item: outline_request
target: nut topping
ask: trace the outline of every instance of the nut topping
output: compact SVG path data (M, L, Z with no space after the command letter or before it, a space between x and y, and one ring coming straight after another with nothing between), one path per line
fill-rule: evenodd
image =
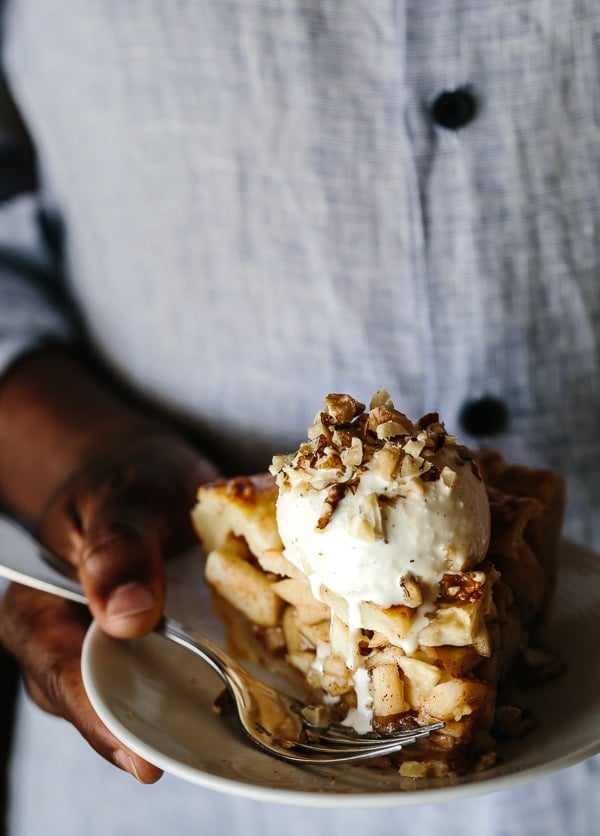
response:
M325 408L317 414L308 434L308 440L302 444L296 454L274 457L270 472L276 475L281 485L288 484L293 474L296 483L305 483L308 489L319 491L327 489L317 528L325 528L348 488L355 489L363 473L368 469L390 486L380 498L385 502L400 494L393 486L396 480L415 480L415 487L441 479L445 488L452 489L456 476L455 471L446 465L441 469L430 460L444 446L454 444L455 438L448 435L437 413L428 413L414 424L406 415L395 408L385 389L375 392L367 412L363 403L348 395L332 393L324 398ZM376 502L368 512L361 513L353 524L353 530L360 539L384 538L380 504ZM458 447L457 466L470 459L470 454L465 448Z

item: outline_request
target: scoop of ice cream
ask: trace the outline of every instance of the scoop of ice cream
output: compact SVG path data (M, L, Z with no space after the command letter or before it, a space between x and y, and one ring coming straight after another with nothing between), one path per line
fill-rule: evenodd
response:
M468 570L484 558L490 537L490 514L486 490L468 451L447 433L437 414L429 414L414 423L396 409L384 390L374 396L369 410L348 395L329 395L309 432L309 438L295 454L274 457L271 469L278 482L277 523L287 559L309 577L315 597L320 598L322 586L346 600L350 612L357 613L359 603L369 601L386 608L399 604L417 608L435 601L443 574Z

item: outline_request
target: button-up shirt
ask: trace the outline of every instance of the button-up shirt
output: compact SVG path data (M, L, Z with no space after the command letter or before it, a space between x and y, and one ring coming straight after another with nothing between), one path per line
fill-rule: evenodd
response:
M3 31L5 76L37 152L39 188L6 200L0 208L0 368L43 339L84 338L110 370L140 394L200 428L211 450L229 449L232 471L259 468L300 440L328 391L348 392L365 401L382 386L412 419L433 410L467 443L499 446L508 459L554 468L567 476L570 500L567 532L600 547L600 3L596 0L343 0L6 0ZM482 402L501 408L503 420L473 424L471 410Z
M427 3L320 0L223 0L199 3L17 0L5 3L5 63L8 80L38 152L40 193L6 203L0 221L4 257L0 287L0 357L4 366L41 334L70 328L54 297L67 296L92 346L113 371L148 397L191 420L238 455L238 470L265 465L271 453L295 445L328 391L348 391L363 400L382 386L411 418L436 409L452 431L461 432L459 417L466 400L490 395L505 403L510 419L504 433L490 440L512 459L553 466L571 478L572 532L600 543L600 489L600 435L599 237L600 171L600 5L592 0ZM58 246L59 274L45 272L48 237Z

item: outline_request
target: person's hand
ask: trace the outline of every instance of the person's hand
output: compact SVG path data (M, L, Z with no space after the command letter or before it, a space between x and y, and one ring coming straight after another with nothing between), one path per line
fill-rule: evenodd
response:
M151 432L124 439L113 439L108 447L100 448L53 494L39 520L38 536L54 551L75 567L88 599L92 615L107 633L118 638L135 638L150 631L162 615L165 595L164 559L195 541L189 514L199 484L218 475L212 466L182 441L170 435ZM42 709L69 720L101 755L146 783L152 783L162 775L158 769L123 746L97 718L85 694L80 673L81 644L90 618L84 607L17 585L10 586L0 606L0 642L18 659L28 693Z

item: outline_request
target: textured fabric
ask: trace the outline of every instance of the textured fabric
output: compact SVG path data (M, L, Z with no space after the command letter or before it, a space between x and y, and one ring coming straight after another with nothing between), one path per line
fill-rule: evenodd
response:
M438 409L453 430L464 399L490 392L507 400L511 428L499 442L511 458L552 465L572 478L570 533L600 543L600 480L594 478L599 462L598 214L600 138L598 107L600 5L594 0L529 0L431 3L300 0L126 2L91 0L15 0L7 3L5 54L8 78L41 155L42 205L59 217L67 231L64 253L65 278L97 351L138 389L211 430L239 452L240 469L265 463L274 449L285 449L300 436L326 391L345 390L364 398L385 385L411 417ZM479 105L475 120L459 132L434 125L428 110L439 91L470 87ZM49 313L33 309L31 283L18 303L9 277L10 305L3 305L4 356L11 359L19 317L43 318L36 330L50 329Z
M600 548L600 301L599 297L600 93L600 3L596 0L283 0L5 0L4 57L7 79L39 153L40 192L5 203L0 211L0 361L5 368L26 348L52 335L67 340L75 328L58 299L70 299L88 338L106 364L141 393L199 425L216 444L230 448L240 470L265 466L272 454L296 444L327 391L346 391L364 399L383 385L411 418L438 409L451 431L458 430L462 404L487 393L504 400L511 420L504 434L489 440L513 460L553 466L569 479L568 533ZM518 792L519 812L506 824L507 797L466 802L455 832L506 833L564 833L563 813L594 779L593 763L570 772L572 782L542 782L531 792ZM439 93L461 88L469 91L478 106L473 120L458 131L445 129L431 119L431 107ZM168 781L166 789L144 790L176 817L175 793L197 793L191 809L208 809L205 795ZM422 833L440 830L436 810L413 819L401 812L375 819L381 833L389 823L423 822ZM277 815L252 808L262 832L287 832ZM59 271L46 245L49 226L63 231ZM345 817L344 833L368 820ZM314 817L323 827L342 819ZM452 833L453 818L443 818L444 832ZM85 757L73 742L69 758ZM216 797L216 809L235 809Z

